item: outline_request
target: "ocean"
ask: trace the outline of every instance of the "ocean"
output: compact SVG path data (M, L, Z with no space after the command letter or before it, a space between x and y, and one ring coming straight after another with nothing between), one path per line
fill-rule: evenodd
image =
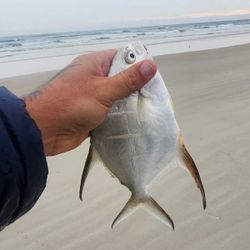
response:
M0 37L0 62L11 62L21 60L26 60L34 58L39 58L57 56L72 54L84 53L98 50L108 48L107 44L116 44L125 43L132 40L142 40L146 45L150 45L160 43L173 43L181 41L195 40L220 36L228 36L237 34L250 33L250 20L235 20L233 21L210 22L204 23L176 24L174 25L161 25L149 27L140 27L113 29L86 31L44 34L6 37Z

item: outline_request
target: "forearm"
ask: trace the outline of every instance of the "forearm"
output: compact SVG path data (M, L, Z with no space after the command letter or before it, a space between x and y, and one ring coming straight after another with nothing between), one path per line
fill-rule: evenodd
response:
M6 89L1 87L0 90L0 146L0 229L13 222L33 207L45 187L48 171L39 129L37 127L26 111L24 102L12 94Z

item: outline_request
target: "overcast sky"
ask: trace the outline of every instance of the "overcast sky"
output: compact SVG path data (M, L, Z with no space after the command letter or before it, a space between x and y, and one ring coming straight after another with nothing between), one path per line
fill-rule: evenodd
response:
M219 16L245 14L250 14L250 0L87 0L89 1L81 0L0 0L0 36L9 35L35 33L54 32L82 30L92 28L107 28L114 26L124 25L129 22L138 22L143 23L143 20L171 19L174 20L181 18L211 16Z

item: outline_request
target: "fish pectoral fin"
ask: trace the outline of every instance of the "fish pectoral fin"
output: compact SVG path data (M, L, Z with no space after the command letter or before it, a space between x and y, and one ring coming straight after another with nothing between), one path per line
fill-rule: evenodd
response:
M96 151L95 151L91 145L90 146L87 158L86 159L84 167L82 174L80 186L79 195L80 200L82 200L83 189L89 172L91 167L92 167L93 163L97 161L98 160L98 156Z
M191 156L187 150L184 144L181 144L180 147L180 159L187 172L192 176L195 181L197 186L200 190L202 198L203 206L204 211L206 208L206 197L204 188L202 183L201 178L196 165Z
M138 91L137 109L137 118L138 124L140 124L141 125L144 119L144 116L146 108L145 109L146 103L149 99L149 98L144 95L143 94L141 91Z
M141 206L151 215L166 225L170 226L174 231L174 224L171 218L164 210L152 197L148 196L142 199L137 199L132 195L131 197L124 207L115 219L111 227L113 228L123 221L132 214Z

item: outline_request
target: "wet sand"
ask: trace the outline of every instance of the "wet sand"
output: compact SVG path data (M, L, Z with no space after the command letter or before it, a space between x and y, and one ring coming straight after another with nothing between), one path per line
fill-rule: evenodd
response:
M81 174L88 147L88 141L74 151L48 159L50 173L46 190L35 207L26 215L0 233L0 250L7 250L54 250L59 249L76 250L80 249L95 250L125 249L162 250L193 250L208 249L244 250L249 248L250 240L250 201L249 197L250 185L250 44L241 46L196 52L162 56L156 58L161 73L167 84L175 105L177 119L185 137L186 144L199 169L207 195L207 210L203 212L200 194L191 177L180 168L172 169L167 172L163 172L152 185L150 189L151 194L173 218L176 228L174 232L140 209L116 228L111 231L110 226L113 220L127 201L130 195L129 191L113 178L109 174L102 166L95 166L89 175L84 192L84 202L79 202L78 193ZM45 72L36 74L5 79L0 80L1 85L4 84L18 95L23 95L49 79L56 72Z

